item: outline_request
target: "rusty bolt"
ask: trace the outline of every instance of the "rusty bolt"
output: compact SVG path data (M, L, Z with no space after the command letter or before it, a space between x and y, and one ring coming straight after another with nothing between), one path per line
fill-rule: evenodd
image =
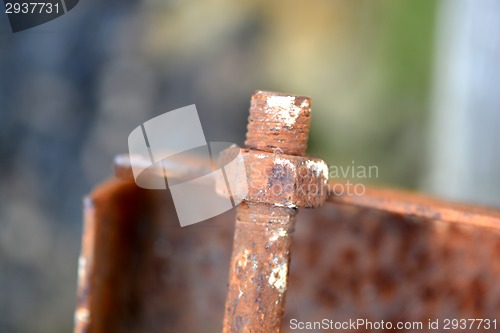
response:
M310 98L270 92L256 91L252 97L246 143L247 149L241 151L245 164L249 191L245 201L238 206L228 288L223 327L223 332L280 332L284 315L285 297L288 285L288 277L292 239L295 226L297 206L320 206L325 200L327 195L318 193L301 195L296 188L303 184L315 184L324 189L327 183L327 168L322 160L300 157L305 154L310 123ZM311 173L302 179L300 174L293 173L302 167ZM272 187L280 185L283 192L272 193Z

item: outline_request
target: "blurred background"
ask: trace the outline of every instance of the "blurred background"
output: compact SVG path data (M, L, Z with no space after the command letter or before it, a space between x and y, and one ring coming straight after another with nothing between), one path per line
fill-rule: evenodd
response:
M449 199L494 206L500 206L500 2L493 0L354 0L277 1L181 0L116 1L81 0L77 7L60 18L33 29L13 34L3 13L0 20L0 333L72 331L82 220L82 198L97 184L111 176L113 155L127 152L127 136L136 126L157 115L190 104L196 104L208 140L243 143L250 96L255 89L281 91L313 97L313 113L309 153L326 159L332 165L376 165L379 177L368 182L422 191Z

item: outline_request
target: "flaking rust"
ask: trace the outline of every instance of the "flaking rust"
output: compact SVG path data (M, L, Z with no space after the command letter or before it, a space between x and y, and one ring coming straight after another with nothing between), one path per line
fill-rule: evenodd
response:
M468 205L458 205L419 194L384 188L367 187L364 196L331 195L323 209L302 210L294 236L293 261L290 266L272 254L288 247L283 241L291 231L287 217L254 204L252 215L240 210L238 219L262 223L255 245L247 240L237 253L238 269L251 278L257 278L256 271L268 267L260 276L260 289L249 289L248 279L232 275L231 283L239 282L242 288L233 293L233 306L239 306L242 314L234 323L234 332L251 331L243 323L245 318L256 321L276 318L270 298L282 305L279 294L293 293L294 300L288 299L283 332L297 332L289 325L291 318L325 318L341 321L357 318L371 318L388 321L426 321L431 318L499 318L500 314L500 267L494 259L500 255L500 212ZM143 190L135 185L130 164L143 162L127 158L115 158L116 179L99 185L85 202L85 230L83 238L75 332L108 333L219 332L222 325L220 318L225 307L226 284L233 226L228 220L233 215L223 214L208 222L185 228L179 228L173 200L163 192ZM179 165L178 172L195 174L201 170L199 165ZM253 330L259 332L271 332L272 322ZM241 225L236 235L252 233L252 224L245 230ZM329 187L333 188L340 183L329 182ZM274 217L265 222L263 215ZM152 170L162 175L162 168ZM208 167L199 177L211 171ZM260 300L251 305L250 299ZM252 250L253 245L261 256Z
M229 289L226 304L226 315L224 325L224 332L278 332L282 324L290 258L290 250L295 223L296 210L288 208L256 203L242 203L237 211L237 218L230 271Z
M252 97L245 144L249 148L264 151L273 152L280 151L286 154L293 155L303 155L307 147L307 142L310 124L311 105L309 97L299 96L295 96L273 92L256 91Z
M247 142L250 170L266 171L249 180L256 180L255 198L250 196L238 208L223 326L223 332L281 332L286 294L290 289L305 306L287 308L287 322L292 318L325 318L344 320L355 317L379 318L388 321L426 320L430 318L497 318L500 310L499 292L496 287L500 270L491 259L500 254L500 212L477 207L454 204L411 193L388 189L367 188L363 196L331 195L327 200L334 203L320 210L304 212L295 240L294 263L290 266L291 247L298 207L306 205L294 191L288 196L267 197L268 202L258 202L258 192L269 196L269 185L303 181L333 188L342 184L326 182L328 169L323 161L299 156L305 151L311 102L304 97L258 92L253 96ZM204 228L203 224L179 230L172 200L165 201L160 194L138 188L133 181L131 165L148 160L141 158L115 159L116 175L121 179L99 186L85 203L86 225L80 263L78 302L75 318L75 332L214 332L219 330L220 320L214 321L223 308L224 279L232 224L221 223L219 228ZM176 169L180 174L205 174L211 171L207 165L179 163ZM301 159L307 168L301 170L294 161ZM153 168L151 173L163 175L162 170ZM289 285L289 274L293 285Z
M301 207L319 207L324 203L328 195L328 167L324 161L318 158L272 153L234 147L221 152L219 164L224 165L236 156L241 164L245 166L245 175L238 175L239 169L230 170L226 168L227 177L232 180L231 185L233 193L246 193L241 199L251 202L267 203L275 206L292 208ZM219 194L224 195L226 188L225 180L217 179L216 187Z
M285 298L287 290L292 240L295 227L297 207L317 207L326 201L327 193L328 169L324 161L303 156L306 150L310 121L310 98L270 92L257 91L252 97L246 144L246 149L242 149L238 152L244 162L246 170L246 179L237 181L248 186L248 194L237 209L233 249L230 267L229 284L222 332L281 332L284 315ZM228 155L233 156L235 152L227 151Z

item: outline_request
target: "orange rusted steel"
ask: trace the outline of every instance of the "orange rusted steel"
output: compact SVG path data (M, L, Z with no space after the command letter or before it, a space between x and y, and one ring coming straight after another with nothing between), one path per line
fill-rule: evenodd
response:
M99 185L85 200L84 211L84 230L80 262L77 304L75 315L75 333L144 333L184 332L189 333L220 331L226 290L227 266L230 255L232 228L231 223L220 224L224 220L208 221L208 228L201 224L185 228L179 226L172 199L165 191L153 191L140 188L131 180L113 179Z
M287 289L290 259L290 251L296 218L296 209L277 207L268 204L248 203L242 202L237 210L235 232L229 275L229 284L227 293L223 326L223 332L280 332L283 323L285 299Z
M474 205L450 202L442 199L436 198L420 193L391 188L364 185L365 192L361 195L347 195L348 191L346 183L341 180L329 181L328 187L336 191L331 191L326 202L336 204L349 205L386 211L392 213L451 223L457 223L486 228L500 229L500 210ZM133 179L131 168L131 163L143 163L149 160L137 156L131 160L127 156L119 155L115 160L116 177L126 180ZM172 165L171 168L178 169L193 176L209 174L210 168L206 165L191 165L187 162L186 165ZM162 169L158 167L157 174L162 175ZM346 193L342 195L337 195L332 192Z
M412 193L407 191L384 188L367 187L363 195L329 195L328 202L339 204L348 204L360 207L376 209L407 216L411 216L433 220L469 225L477 227L484 227L496 229L500 229L500 211L476 206L453 203L417 193ZM342 186L342 182L330 182L328 187L332 188ZM339 190L338 193L348 193L348 191Z
M258 202L259 190L269 191L269 184L299 183L286 168L276 168L278 159L287 161L295 168L306 148L309 125L309 99L301 97L258 91L253 97L246 144L252 150L247 151L251 171L259 170L255 191L238 207L229 272L229 288L224 309L223 332L272 332L289 331L283 321L299 315L295 308L285 317L285 295L293 280L297 284L295 296L310 301L299 313L306 318L329 315L346 320L337 309L340 303L350 308L350 315L363 306L361 314L389 320L422 319L421 314L410 309L398 316L398 312L408 299L418 299L418 307L437 317L441 314L451 315L448 305L454 302L460 305L452 311L456 316L492 317L500 313L500 292L484 292L500 278L499 268L486 260L498 254L500 247L500 212L473 206L459 205L417 194L389 189L366 187L363 196L330 195L327 201L335 204L300 215L309 228L298 232L294 254L297 268L290 267L290 253L297 211L294 207L313 200L290 195L268 195L264 203ZM80 263L79 303L75 316L75 332L162 332L167 331L200 332L201 323L211 326L210 331L218 330L214 316L203 317L201 313L223 312L223 292L211 293L208 284L223 281L228 268L219 261L194 269L188 263L199 258L189 251L204 251L202 244L217 249L217 255L229 259L229 227L221 225L213 237L197 232L202 225L181 229L175 224L175 212L171 202L164 204L156 192L140 189L133 183L131 164L148 161L136 156L131 159L120 157L115 158L115 174L123 181L115 181L94 192L86 204L86 227ZM182 175L204 175L210 172L210 164L194 159L180 162L170 168ZM192 306L215 295L217 305L195 311ZM256 151L272 159L264 163L256 162ZM164 177L162 170L153 166L149 172ZM212 271L212 280L199 279L208 271ZM467 259L452 261L464 254L459 249L466 249ZM469 275L454 278L465 267ZM342 186L339 181L328 184L330 188ZM177 269L184 269L182 276L172 275ZM317 277L308 273L318 269ZM370 266L362 259L370 257ZM413 286L403 290L398 285ZM214 219L228 221L227 216ZM483 228L496 229L493 233ZM173 258L170 253L178 250Z
M297 169L304 161L296 155L305 155L310 123L310 98L271 92L256 91L252 96L247 136L245 144L248 150L242 152L247 170L247 179L241 180L248 183L249 193L244 202L238 206L232 255L230 263L229 283L222 331L226 333L235 332L281 332L284 315L285 297L287 292L292 239L296 220L296 207L302 205L318 206L325 201L326 196L317 202L295 195L294 191L299 182ZM276 184L280 187L276 194L271 193ZM319 173L316 177L325 177ZM290 187L290 192L283 189ZM324 178L324 186L328 179Z
M310 208L319 207L325 202L328 194L328 167L323 160L306 156L279 154L235 147L231 147L220 153L219 164L224 166L236 157L245 168L245 177L241 177L236 170L226 170L227 177L232 180L231 188L241 200L249 202L267 203L275 206L292 208L299 207L306 207ZM227 190L225 182L219 181L216 185L216 192L223 196Z
M90 333L125 332L128 324L123 318L128 317L135 321L134 309L130 305L134 300L136 290L134 270L140 265L133 259L134 253L140 249L138 233L142 226L134 222L146 215L145 211L151 210L151 206L148 207L149 195L129 181L119 181L115 180L101 186L84 200L84 215L85 221L81 255L79 261L78 305L75 314L75 333ZM147 255L142 253L141 262L147 259Z
M325 318L338 321L360 318L390 321L425 321L440 318L500 318L500 290L497 286L500 278L500 267L494 259L500 255L500 231L468 225L416 218L342 203L325 205L320 209L301 209L294 235L283 332L292 333L290 321L294 319L313 321ZM181 228L176 218L174 206L167 191L154 191L138 188L133 181L112 180L98 186L89 197L86 206L85 250L87 261L84 283L79 290L79 316L80 333L143 333L181 332L185 333L216 332L221 330L233 230L234 210L203 223Z
M329 197L334 204L325 205L320 209L302 210L294 235L293 258L291 263L283 331L293 333L289 322L293 319L306 320L367 318L389 321L425 321L438 318L500 318L500 290L496 287L500 278L500 267L494 260L500 253L500 231L482 227L496 225L499 212L452 204L400 191L367 187L365 197ZM182 228L178 225L173 204L167 191L143 190L134 184L128 159L120 158L115 161L115 167L123 179L110 181L97 187L86 201L82 268L74 332L98 333L119 332L123 333L216 332L221 330L233 230L234 212L229 212L204 223ZM454 215L445 211L458 212L471 220L453 220ZM447 223L436 221L437 215L428 213L429 209L446 212L439 218ZM474 222L484 217L493 221L492 225ZM180 165L179 171L194 169L188 165L185 169ZM414 207L403 211L395 207ZM385 212L378 209L393 211L398 214Z

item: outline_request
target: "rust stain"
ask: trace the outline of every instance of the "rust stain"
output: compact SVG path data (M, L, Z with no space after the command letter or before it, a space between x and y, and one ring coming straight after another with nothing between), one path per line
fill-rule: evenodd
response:
M219 165L225 165L236 156L241 164L245 166L246 179L235 173L239 170L226 170L227 178L232 179L231 186L232 191L236 193L247 193L242 199L251 202L267 203L275 206L292 208L301 207L319 207L325 202L328 195L328 167L323 160L311 157L269 153L255 150L232 147L222 152L219 161ZM226 181L218 179L217 190L223 196L226 190Z
M326 318L339 321L364 317L388 321L410 321L449 317L458 318L498 318L500 314L500 267L494 259L500 255L500 231L489 229L474 223L476 214L498 221L498 211L451 206L460 213L471 218L468 225L451 220L452 215L440 215L447 223L437 221L434 213L423 219L404 215L405 211L387 213L358 200L363 198L351 198L353 204L337 197L334 202L314 210L302 210L293 237L293 257L288 267L289 277L286 287L285 316L282 331L292 333L288 324L292 317L311 321ZM165 191L150 191L141 189L130 181L114 180L98 186L85 206L86 226L84 238L83 254L90 257L84 266L86 287L79 288L78 309L86 309L75 315L82 320L75 322L75 332L104 333L175 332L192 333L221 331L227 288L228 263L231 253L230 237L233 233L233 211L199 225L180 228L175 216L175 209L170 198L165 199ZM270 283L271 272L284 262L282 257L274 264L271 252L286 252L285 234L290 232L286 220L272 220L269 227L252 222L262 219L262 215L249 215L244 212L240 218L252 221L235 234L254 233L267 240L257 243L263 261L269 264L264 274L259 275L259 257L251 255L252 243L242 247L238 260L258 282L253 293L240 289L232 292L233 301L246 302L248 311L234 320L235 327L242 327L249 316L258 323L266 317L245 300L258 299L261 304L268 304L260 291L264 289L279 302L279 290L274 285L281 275L276 273ZM367 188L366 196L381 200L389 193L386 209L393 209L391 203L402 201L408 205L433 205L433 210L450 209L449 203L393 190ZM426 211L422 208L413 208L417 215ZM252 226L261 230L253 233Z
M223 332L279 332L282 325L290 259L290 251L295 223L296 213L295 209L255 203L242 203L237 211L232 260L230 264L230 276L223 327Z
M262 151L273 152L281 151L286 154L295 155L303 155L307 148L307 143L310 124L311 103L310 98L303 96L296 96L274 92L256 91L251 97L250 115L248 119L247 134L245 145L246 147Z

